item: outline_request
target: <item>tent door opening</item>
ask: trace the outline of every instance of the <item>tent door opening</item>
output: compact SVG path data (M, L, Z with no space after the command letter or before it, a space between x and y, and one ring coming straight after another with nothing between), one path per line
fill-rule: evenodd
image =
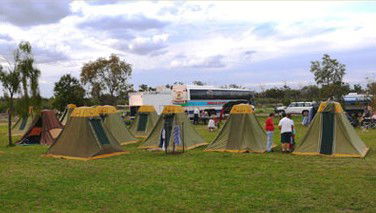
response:
M165 119L164 123L165 137L165 147L166 149L169 145L170 140L172 131L173 124L174 118L174 114L168 114L164 116L164 121Z
M109 140L103 127L101 124L101 121L102 120L93 118L94 119L90 119L90 124L91 126L94 130L97 137L99 141L102 145L106 144L110 144Z
M333 147L334 131L334 113L330 112L323 112L323 129L322 127L323 131L322 133L321 142L320 153L322 154L331 155L333 151Z
M68 110L64 110L64 111L59 121L62 122L65 118L66 115L67 117Z
M27 117L26 118L22 118L21 124L19 130L24 130L26 126L27 120L28 120Z
M42 119L41 116L32 128L22 140L20 143L21 144L39 144L40 142L42 131ZM25 120L27 120L26 118Z
M139 119L137 127L137 131L141 131L142 132L146 131L146 127L148 119L148 115L145 113L140 113L139 115Z

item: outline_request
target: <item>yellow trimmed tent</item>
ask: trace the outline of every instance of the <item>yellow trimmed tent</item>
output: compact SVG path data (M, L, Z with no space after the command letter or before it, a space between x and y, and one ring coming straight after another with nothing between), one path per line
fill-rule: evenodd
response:
M153 129L145 141L138 148L145 149L162 149L163 147L168 150L173 150L174 145L175 143L175 150L182 150L184 145L184 149L187 150L195 148L207 144L204 140L194 129L190 121L181 106L169 105L164 107L163 111Z
M293 153L299 155L322 155L338 157L365 157L369 149L360 138L348 120L340 104L336 102L322 102L319 107L318 111L312 121L306 134Z
M205 151L232 152L253 152L262 153L266 151L266 134L262 127L259 123L254 113L252 106L248 104L239 104L232 107L229 118L226 122L221 130L212 143L209 144Z
M103 106L98 106L95 108L102 119L104 125L114 137L121 145L129 144L138 142L137 138L135 138L126 126L121 116L120 112L117 111L115 107L107 105Z
M71 115L71 119L68 126L66 125L59 137L56 140L50 147L46 156L50 157L71 159L84 160L88 160L113 156L128 153L123 151L121 146L107 129L107 128L102 125L101 119L97 111L91 107L80 107L74 109Z
M144 105L139 107L137 114L130 128L130 130L136 137L145 138L149 135L152 130L158 119L158 116L153 105Z
M66 125L68 122L70 118L72 112L77 106L74 104L68 104L62 115L61 117L60 115L60 119L59 119L62 125Z

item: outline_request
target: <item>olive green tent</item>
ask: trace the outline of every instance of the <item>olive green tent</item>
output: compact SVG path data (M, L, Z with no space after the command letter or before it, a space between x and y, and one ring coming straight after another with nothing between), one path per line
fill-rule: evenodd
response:
M121 146L107 129L102 124L101 118L95 109L90 107L80 107L74 109L71 115L71 119L68 126L67 124L62 132L56 140L50 147L46 156L50 157L83 160L88 160L102 158L128 153L123 151Z
M68 104L66 108L60 118L61 119L59 119L62 125L66 125L70 118L70 116L72 112L77 106L74 104Z
M365 157L368 151L367 147L354 130L347 118L340 104L336 102L324 102L321 103L317 113L312 121L306 134L293 153L299 155L324 155L338 157Z
M27 115L28 116L20 116L16 122L12 127L12 135L15 136L24 135L26 132L30 127L31 126L35 116L31 106Z
M137 143L138 141L132 134L126 126L122 119L121 114L117 112L116 108L112 106L98 106L95 108L101 117L103 121L103 125L105 126L118 142L122 145L134 143Z
M160 149L164 148L168 150L172 150L174 146L176 150L181 150L184 148L186 150L192 149L207 144L202 138L194 129L190 121L181 106L170 105L172 106L165 106L162 113L153 129L143 144L140 145L139 148L146 149Z
M255 152L262 153L266 151L266 134L265 132L258 122L251 105L245 104L239 104L232 107L229 118L226 122L221 130L212 143L210 143L205 151L233 152Z
M152 130L158 119L158 116L156 112L154 107L151 105L144 105L139 107L137 114L130 128L130 130L136 137L145 138L149 135Z

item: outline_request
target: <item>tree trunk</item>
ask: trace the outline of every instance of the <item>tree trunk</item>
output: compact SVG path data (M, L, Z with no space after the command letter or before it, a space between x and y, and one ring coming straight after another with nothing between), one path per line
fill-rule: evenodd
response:
M12 119L13 103L13 94L10 95L10 100L8 114L8 146L13 146L12 139Z
M29 101L29 97L27 85L27 81L26 77L23 77L22 81L23 93L24 93L23 96L23 104L22 104L24 108L25 111L22 113L26 113L23 116L27 115L28 117L29 113L29 108L30 104Z
M24 97L27 101L29 97L28 93L27 82L27 81L26 77L23 77L22 82L23 89L24 93Z

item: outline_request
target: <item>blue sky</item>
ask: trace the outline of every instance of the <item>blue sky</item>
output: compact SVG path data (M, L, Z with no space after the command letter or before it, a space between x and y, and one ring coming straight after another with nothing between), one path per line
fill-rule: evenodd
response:
M51 1L3 0L0 11L0 61L10 60L11 52L21 40L30 41L33 47L37 66L42 72L40 83L42 96L48 97L52 95L54 83L64 74L69 73L78 77L83 63L115 53L133 65L133 76L131 81L136 87L141 84L147 84L153 86L168 84L178 81L189 83L195 80L201 80L210 84L219 85L235 83L257 90L286 84L292 87L297 88L313 83L313 76L309 71L310 61L320 59L325 52L347 65L346 81L352 84L357 83L367 84L366 78L374 78L376 71L376 2L324 1L290 2L276 1L257 2L253 1L94 1L71 1L67 0Z

